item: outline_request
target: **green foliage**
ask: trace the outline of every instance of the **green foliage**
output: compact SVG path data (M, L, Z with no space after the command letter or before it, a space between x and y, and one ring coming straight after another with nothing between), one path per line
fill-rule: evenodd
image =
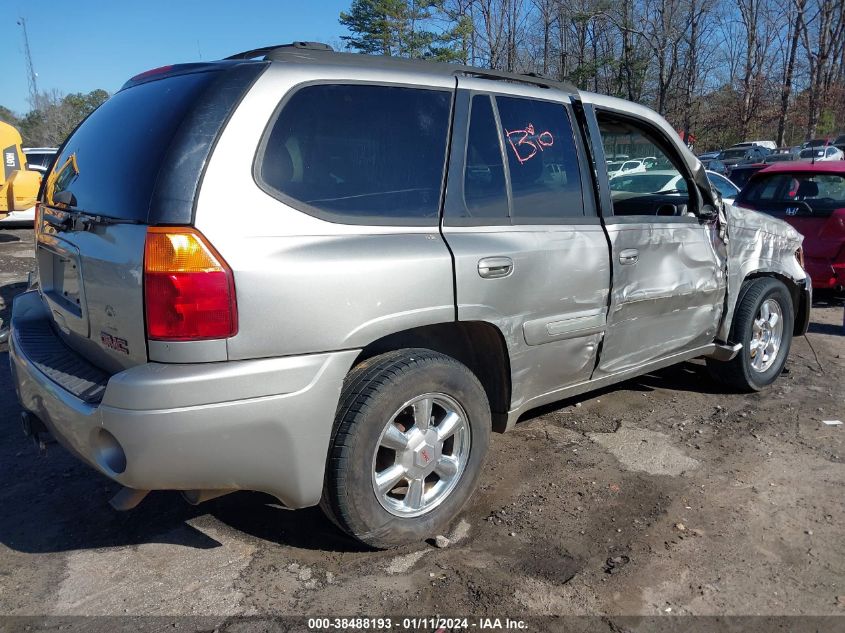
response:
M20 121L16 115L10 110L4 106L0 106L0 121L4 122L11 125L16 128L20 128Z
M353 0L349 12L341 12L339 22L350 30L351 35L341 37L349 47L361 53L412 58L423 58L441 61L456 61L465 56L459 43L471 32L472 25L465 20L457 20L447 29L434 29L434 17L445 12L443 0Z
M15 126L20 131L25 146L59 146L79 123L107 99L110 95L100 88L87 93L74 93L63 96L56 92L38 94L36 101L37 107L19 118L7 108L0 106L0 119Z

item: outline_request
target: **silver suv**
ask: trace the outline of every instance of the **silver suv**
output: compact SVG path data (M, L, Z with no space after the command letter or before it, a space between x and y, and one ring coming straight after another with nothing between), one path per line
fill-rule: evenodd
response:
M320 504L335 523L365 544L387 547L436 535L447 528L476 487L492 430L505 431L530 409L696 357L705 357L714 374L732 388L757 391L774 381L785 363L792 336L807 330L811 287L801 264L800 235L779 220L722 204L700 165L667 122L645 107L538 78L457 66L341 54L303 43L249 52L220 62L165 67L137 76L90 116L65 142L45 181L36 224L38 283L14 302L10 356L27 433L51 433L70 451L124 487L112 505L129 509L153 489L179 489L195 502L242 488L270 493L291 509ZM675 169L685 187L610 189L605 155L651 156L660 170Z

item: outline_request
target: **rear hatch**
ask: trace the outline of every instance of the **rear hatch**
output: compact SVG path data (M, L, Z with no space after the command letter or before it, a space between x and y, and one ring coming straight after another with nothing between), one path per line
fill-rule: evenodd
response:
M84 121L65 142L43 184L36 226L36 256L42 297L57 332L65 343L95 366L112 373L147 361L143 278L145 242L149 225L190 225L193 221L193 204L209 152L232 110L265 65L259 62L220 62L169 67L139 76L128 83Z

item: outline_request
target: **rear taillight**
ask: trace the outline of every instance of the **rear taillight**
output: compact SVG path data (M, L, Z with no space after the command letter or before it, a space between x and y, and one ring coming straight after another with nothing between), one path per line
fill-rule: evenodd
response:
M799 247L795 252L795 256L801 268L803 269L805 265L805 263L803 247Z
M146 237L144 267L144 293L147 333L149 339L179 341L226 338L237 333L237 309L233 273L224 260L199 232L191 228L167 227L149 227Z

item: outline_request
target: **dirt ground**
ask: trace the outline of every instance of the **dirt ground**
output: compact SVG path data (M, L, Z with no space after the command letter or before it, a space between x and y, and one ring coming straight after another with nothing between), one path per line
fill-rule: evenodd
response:
M23 436L5 348L0 349L0 614L8 615L353 615L413 614L514 615L845 615L845 426L826 426L822 420L845 420L845 336L842 301L827 296L814 305L809 337L795 340L785 374L767 392L751 395L727 394L708 377L701 362L691 362L532 413L509 434L494 436L480 488L454 527L446 549L423 543L396 551L367 552L346 539L315 509L287 512L265 495L241 492L192 508L173 492L152 493L136 510L118 514L106 503L118 487L53 444L40 456ZM3 229L0 233L0 318L8 319L8 307L32 266L31 231Z

